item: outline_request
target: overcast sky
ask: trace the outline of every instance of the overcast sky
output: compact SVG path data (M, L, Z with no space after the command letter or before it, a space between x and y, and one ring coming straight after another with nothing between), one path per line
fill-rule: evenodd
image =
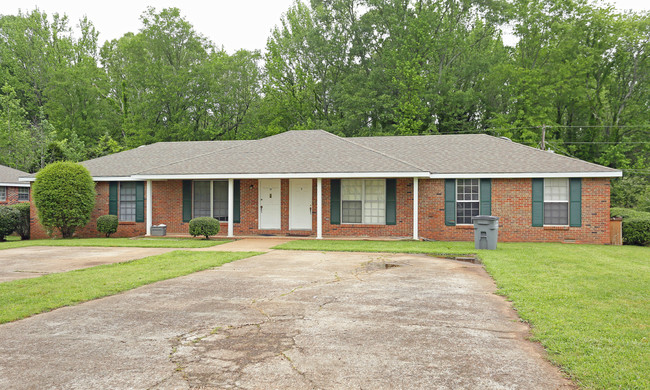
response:
M32 10L37 7L49 15L55 12L67 14L70 19L70 25L76 27L79 19L85 15L93 22L100 34L99 38L101 43L107 40L118 38L127 32L137 32L141 25L139 18L148 5L160 9L167 7L177 7L197 31L231 53L240 48L263 50L271 30L280 20L281 16L292 4L294 0L217 0L207 1L185 0L181 2L164 0L110 0L106 1L86 0L42 0L38 1L26 0L15 1L9 0L0 0L0 15L17 14L20 8L24 12ZM609 0L620 9L650 10L650 0Z

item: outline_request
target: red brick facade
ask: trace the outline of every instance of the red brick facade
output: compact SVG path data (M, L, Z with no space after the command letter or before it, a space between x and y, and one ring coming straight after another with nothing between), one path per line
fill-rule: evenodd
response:
M11 205L23 202L27 202L29 200L19 200L19 188L26 188L24 187L4 186L0 186L0 206L4 206ZM7 194L4 198L6 200L2 200L2 195Z
M499 241L526 241L571 242L605 244L609 243L609 178L585 178L582 187L582 227L532 227L532 179L492 179L492 214L500 217ZM395 225L330 224L330 179L323 179L323 236L328 237L398 237L411 238L413 233L413 179L397 179L397 220ZM444 179L419 179L419 234L421 238L446 241L473 240L473 230L471 226L444 226ZM289 231L289 179L281 179L281 230L259 230L258 179L240 180L241 210L241 222L234 225L234 235L239 236L267 234L286 235L290 234L309 235L309 232ZM188 223L182 222L182 180L177 180L153 181L153 225L166 223L168 234L188 234ZM96 231L96 217L108 214L108 182L99 182L96 187L97 193L97 203L89 224L77 232L76 236L97 237L102 235ZM115 236L122 237L144 235L146 231L145 223L121 222ZM312 237L316 234L317 224L316 178L312 180ZM43 238L47 236L35 217L35 210L32 204L32 238ZM227 223L222 223L220 236L227 233Z

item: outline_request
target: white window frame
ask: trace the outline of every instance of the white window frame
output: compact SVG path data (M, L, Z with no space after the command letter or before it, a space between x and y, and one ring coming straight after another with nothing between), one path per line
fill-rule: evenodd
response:
M455 216L456 220L458 220L458 203L478 203L479 216L480 214L480 210L481 188L481 179L469 179L457 179L455 181L456 188L455 186L455 198L456 204L455 211L456 215ZM478 180L478 200L458 200L458 183L460 180L464 181L469 180ZM470 222L471 223L456 223L456 225L465 226L471 226L474 224Z
M122 189L123 182L119 181L121 182L118 182L118 202L117 206L118 214L118 221L121 222L128 222L126 223L136 222L137 218L137 211L135 211L134 215L133 220L124 220L122 215L122 211L121 207L122 199L121 189ZM137 210L137 191L136 187L135 182L126 182L129 183L134 183L134 191L136 191L136 198L132 201L127 201L129 202L133 202L135 207L135 210Z
M18 191L17 200L20 202L28 202L30 197L30 188L28 187L18 187ZM21 199L21 195L26 195L24 194L25 193L21 194L21 191L24 191L25 189L27 193L25 194L27 195L26 199Z
M350 225L380 225L378 226L386 225L386 179L382 178L365 178L363 179L341 179L341 183L340 218L341 224ZM364 222L365 218L366 192L366 180L382 180L383 184L384 202L384 208L383 223L368 223ZM362 181L361 200L361 222L344 222L343 217L343 183L347 181Z
M210 184L209 189L210 187L210 217L214 218L214 183L217 182L223 182L228 183L228 180L219 179L221 180L192 180L192 218L195 218L195 200L194 196L195 194L194 190L195 186L195 183L200 182L209 182ZM227 214L224 219L215 218L220 222L229 222ZM226 198L226 203L228 200Z
M570 194L570 182L568 178L544 178L543 183L544 181L544 200L542 208L543 213L543 226L556 227L568 227L570 224L570 200L569 202ZM546 224L546 218L545 207L546 203L567 203L567 223L562 225L558 225ZM548 180L565 180L567 189L566 194L566 200L559 200L561 201L555 200L551 201L547 200L546 193L546 188Z
M0 202L6 202L7 200L7 187L5 186L0 186Z

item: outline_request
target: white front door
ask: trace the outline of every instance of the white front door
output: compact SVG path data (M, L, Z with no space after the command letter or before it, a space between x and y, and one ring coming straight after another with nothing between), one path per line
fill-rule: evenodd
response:
M312 179L290 179L289 206L289 230L312 230Z
M281 229L281 183L280 179L259 179L259 194L260 198L259 209L259 228L262 230Z

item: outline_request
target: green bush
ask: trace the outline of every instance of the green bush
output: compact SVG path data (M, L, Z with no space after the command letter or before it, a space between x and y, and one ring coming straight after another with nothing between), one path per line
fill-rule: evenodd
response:
M56 162L48 165L37 173L33 187L33 197L40 222L49 232L56 227L64 238L71 238L76 229L84 226L88 223L95 204L95 186L91 176L86 168L78 164L70 162Z
M10 207L17 209L20 215L18 223L15 231L21 238L21 240L25 240L30 238L30 202L21 202Z
M107 238L112 234L116 232L119 224L118 217L115 215L104 215L97 218L97 229L99 232L104 233Z
M19 221L20 216L20 212L14 208L7 206L0 206L0 242L5 241L5 236L9 235L15 231Z
M207 240L210 236L218 234L220 230L220 225L219 221L213 218L209 217L200 217L192 219L189 223L189 233L194 237L203 235Z
M623 243L631 245L650 245L650 212L646 212L623 208L612 208L609 214L613 217L623 217L622 227Z

